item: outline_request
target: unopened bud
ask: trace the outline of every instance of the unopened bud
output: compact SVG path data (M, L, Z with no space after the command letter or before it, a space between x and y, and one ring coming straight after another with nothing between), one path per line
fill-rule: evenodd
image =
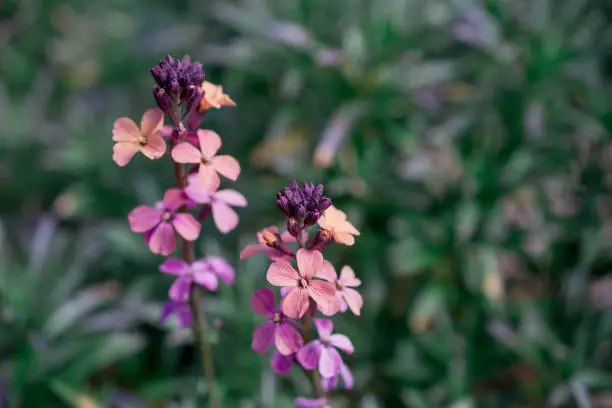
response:
M296 219L292 217L288 219L287 224L287 231L293 236L297 238L300 237L301 231L302 228L296 220Z
M173 113L173 100L172 96L167 93L164 89L157 86L153 87L153 94L159 108L163 111L166 116L172 117Z
M317 231L308 249L320 251L326 247L331 240L331 235L328 231L320 229L322 230Z

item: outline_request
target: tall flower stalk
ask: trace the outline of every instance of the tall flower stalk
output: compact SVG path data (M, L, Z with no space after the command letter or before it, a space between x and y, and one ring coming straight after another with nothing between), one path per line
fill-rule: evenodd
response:
M165 192L163 200L152 206L140 205L127 216L133 232L144 233L144 239L153 253L168 257L160 266L160 271L177 276L169 291L169 300L164 304L160 316L162 322L171 314L175 315L181 327L191 327L207 384L210 408L219 408L220 404L216 389L213 359L200 287L213 291L217 289L219 280L231 285L234 280L234 270L228 262L221 258L213 256L197 259L193 242L200 236L201 223L212 213L216 225L222 233L228 233L236 227L239 215L229 206L246 206L246 200L239 192L232 190L218 190L221 182L220 175L235 181L240 173L240 165L232 156L218 155L222 142L218 134L211 130L198 129L206 113L212 108L236 105L221 87L205 81L202 64L192 62L189 55L178 61L168 56L150 70L156 83L152 92L158 107L146 110L139 127L130 118L118 118L113 125L113 160L120 166L126 166L138 151L150 159L156 160L165 156L172 160L176 185ZM175 252L177 235L181 239L180 250L181 258L171 257Z
M263 251L272 262L267 271L266 277L269 284L279 288L280 302L277 307L275 293L269 288L258 289L251 297L251 307L257 313L266 317L270 320L257 327L253 334L252 349L262 354L273 344L276 349L271 360L271 365L276 372L282 375L288 374L293 366L297 364L308 374L312 384L312 397L300 397L295 399L296 406L323 408L330 407L326 392L337 387L341 378L346 389L353 387L353 376L338 350L350 355L355 351L348 336L333 333L334 326L331 317L348 310L359 316L363 301L360 294L353 288L361 285L350 266L344 266L339 277L331 263L325 260L322 252L332 241L351 246L359 232L347 219L346 215L332 205L332 201L323 194L323 186L307 182L301 185L292 181L277 194L276 204L286 217L286 232L280 233L276 227L267 227L258 233L258 243L249 245L242 250L240 257L244 259ZM310 234L310 229L318 224L315 234Z

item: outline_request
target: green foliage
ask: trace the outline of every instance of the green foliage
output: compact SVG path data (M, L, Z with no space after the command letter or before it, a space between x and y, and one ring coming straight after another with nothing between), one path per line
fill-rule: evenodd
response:
M195 406L206 392L187 333L155 321L170 282L156 272L159 261L127 227L126 214L139 203L153 203L173 181L170 165L138 158L121 170L112 163L110 131L116 116L138 117L153 104L148 68L166 54L188 54L203 62L209 81L222 84L239 106L211 113L205 124L222 135L225 150L239 159L244 170L236 186L249 200L237 232L222 237L207 223L199 253L225 256L237 267L238 283L206 298L207 315L215 325L215 364L224 407L289 407L294 396L308 392L307 383L297 370L285 378L273 377L267 358L250 351L250 334L259 321L249 309L249 295L263 284L267 261L257 257L238 263L240 246L253 241L255 230L280 221L273 194L290 179L319 181L362 233L353 247L330 246L325 253L335 265L350 264L363 281L363 316L339 316L337 326L352 338L358 352L348 360L357 378L354 391L337 393L337 406L386 407L604 407L612 397L610 266L612 115L609 105L612 8L604 0L470 0L320 0L150 1L8 1L0 4L0 221L0 391L9 384L8 407L110 406Z

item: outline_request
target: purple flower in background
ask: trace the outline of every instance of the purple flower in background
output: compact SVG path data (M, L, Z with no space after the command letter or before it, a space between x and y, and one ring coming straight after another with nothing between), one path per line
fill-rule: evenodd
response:
M294 179L289 184L289 185L278 192L276 203L280 210L289 218L287 230L294 236L299 236L299 231L305 226L311 226L315 224L326 209L330 207L332 203L330 199L323 195L323 185L315 185L310 182L306 182L300 187Z
M216 290L218 286L218 278L222 279L228 284L233 282L234 278L234 273L232 268L226 261L221 258L215 257L210 257L197 261L190 265L178 258L168 258L160 267L160 271L166 273L178 276L169 291L169 298L178 302L184 302L188 300L192 283L194 282L212 291Z
M282 375L286 375L290 372L292 367L295 360L295 354L283 355L276 349L271 360L271 365L275 372Z
M251 348L259 353L265 352L273 342L280 354L287 355L296 352L303 346L303 339L297 330L292 326L292 322L281 312L277 309L275 297L273 291L268 288L263 288L258 290L252 295L250 303L253 310L257 313L268 318L270 320L256 328L253 334Z
M332 377L327 378L323 377L321 380L322 387L326 392L333 389L337 388L340 376L341 377L344 385L344 389L352 389L354 383L354 379L352 374L350 370L347 365L343 363L339 375Z
M333 324L331 320L327 319L314 319L319 336L319 340L315 340L309 343L299 350L297 354L297 359L304 368L310 370L317 368L322 377L328 378L336 376L341 373L343 362L339 353L336 348L342 350L348 354L352 354L354 350L352 343L347 336L340 334L332 334L333 330Z
M299 397L294 400L294 404L298 407L303 408L331 408L326 398L315 399L311 399L302 397Z
M159 320L160 324L164 322L170 314L174 314L180 327L187 328L191 326L192 322L192 315L190 307L188 303L181 302L177 302L170 300L165 302L162 308Z

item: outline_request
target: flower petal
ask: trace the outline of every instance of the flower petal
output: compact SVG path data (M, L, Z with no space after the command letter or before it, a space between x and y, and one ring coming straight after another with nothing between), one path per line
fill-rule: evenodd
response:
M150 159L158 159L162 157L166 151L166 144L162 137L158 134L153 134L147 138L147 142L145 146L141 147L141 152Z
M323 347L321 351L318 368L319 372L322 377L332 377L337 375L340 373L343 362L341 356L335 348L329 347Z
M333 377L326 378L324 377L321 378L321 384L323 389L327 392L333 389L337 388L338 382L338 376Z
M350 266L346 265L341 269L340 277L339 279L344 286L348 286L355 287L360 286L362 282L357 278L353 270Z
M328 406L327 403L327 399L325 398L313 399L301 397L299 397L294 399L294 403L297 407L302 408L325 408Z
M233 157L228 155L219 155L211 159L211 163L214 168L218 173L231 180L235 181L239 177L241 170L239 162Z
M128 164L131 159L140 149L139 145L135 143L129 142L117 142L113 147L113 160L118 166L122 167Z
M266 277L269 283L275 286L296 286L298 282L299 276L297 272L288 262L284 261L279 261L272 263L268 269Z
M197 239L199 235L201 226L197 221L191 214L185 213L179 213L174 216L172 220L172 224L179 235L188 241L192 241Z
M230 285L234 283L235 279L235 273L233 267L224 258L217 256L209 256L203 259L203 260L208 266L213 274L214 274L223 280L226 284Z
M333 334L330 338L330 344L335 347L340 349L348 354L352 354L354 351L354 347L350 339L346 335L340 334Z
M353 313L358 316L360 315L360 310L363 305L363 299L360 293L355 290L351 288L345 287L341 292L343 298L346 303Z
M252 340L251 348L255 351L259 353L264 353L274 341L274 335L276 328L275 322L269 321L264 323L256 328L253 333Z
M213 219L215 224L219 231L223 233L227 233L233 230L238 225L239 219L238 214L228 205L223 202L219 201L213 201L212 206Z
M348 246L352 246L354 244L355 240L354 236L347 232L334 232L333 234L333 238L335 242Z
M159 267L160 271L166 273L181 276L179 275L184 275L190 273L190 268L188 264L182 260L178 258L167 258L164 263Z
M209 190L213 190L212 186L220 186L220 178L212 164L208 163L201 163L199 167L198 174L198 178L199 176L198 182L204 186Z
M311 370L316 368L319 363L321 352L324 347L322 345L320 341L314 340L303 347L299 350L296 356L298 361L304 369Z
M141 121L141 128L142 134L148 137L152 135L156 132L161 129L162 125L163 125L164 115L163 111L159 108L153 108L146 111L143 115Z
M333 322L329 319L314 319L314 322L317 329L318 334L320 338L329 339L333 332L334 326L333 327Z
M175 211L186 203L186 198L181 189L177 188L168 188L164 194L163 200L163 204L164 208L168 211Z
M203 157L207 160L212 159L216 154L220 148L222 143L219 135L215 132L210 130L206 130L200 129L197 133L200 143L200 147Z
M281 301L281 309L284 314L290 317L297 318L301 318L307 311L309 307L310 303L308 295L308 290L304 288L300 287L294 287L290 292L285 295Z
M313 251L300 248L297 252L296 256L298 269L301 276L306 279L310 279L317 274L318 271L323 268L323 263L324 259L320 251Z
M195 147L187 142L181 142L174 147L171 153L171 155L174 161L180 163L200 163L202 157L200 151Z
M112 135L112 140L118 142L132 142L137 143L141 134L139 129L134 121L127 117L123 117L115 120L113 126Z
M205 288L211 291L217 290L218 286L218 281L217 276L210 271L192 267L193 272L193 280Z
M277 351L275 351L271 360L271 365L275 372L282 375L286 375L290 372L293 365L293 359L292 355L286 356L282 354Z
M270 318L272 318L276 310L276 302L274 292L269 288L262 288L255 291L251 297L250 301L250 305L254 312L263 316Z
M175 233L174 229L171 224L166 222L161 222L157 227L152 234L149 241L149 248L153 253L162 255L167 256L173 253L175 249L176 242L175 241Z
M340 227L336 229L336 231L350 234L359 236L361 234L360 233L349 221L345 221L343 225Z
M260 252L264 251L268 248L266 244L250 244L241 250L240 255L240 260L243 260Z
M142 233L146 232L154 227L161 222L162 213L158 210L149 206L141 205L132 210L128 216L128 220L132 231L138 233Z
M317 277L333 283L337 282L337 274L332 264L328 261L324 260L321 268L318 269L315 275Z
M182 276L177 278L171 286L169 290L169 296L171 300L178 302L185 302L188 300L191 287L192 280L190 276Z
M281 322L283 323L278 324L276 329L275 336L275 342L277 349L280 353L284 355L288 355L299 351L303 345L303 341L302 337L298 331L289 324L285 322Z
M326 209L318 221L319 226L323 229L330 231L335 229L340 226L343 225L346 220L346 214L332 205Z
M216 192L214 196L216 200L220 200L231 206L243 207L247 207L247 200L242 194L237 191L229 189L221 190Z
M342 365L340 374L344 383L344 388L347 389L352 389L354 385L354 379L352 374L349 368L346 364L343 363Z
M194 183L190 183L184 190L185 194L192 200L200 204L208 204L212 199L212 192L206 186L196 182Z
M309 282L308 291L309 295L317 304L322 313L329 316L337 312L336 288L334 284L325 281L317 280L313 280Z

